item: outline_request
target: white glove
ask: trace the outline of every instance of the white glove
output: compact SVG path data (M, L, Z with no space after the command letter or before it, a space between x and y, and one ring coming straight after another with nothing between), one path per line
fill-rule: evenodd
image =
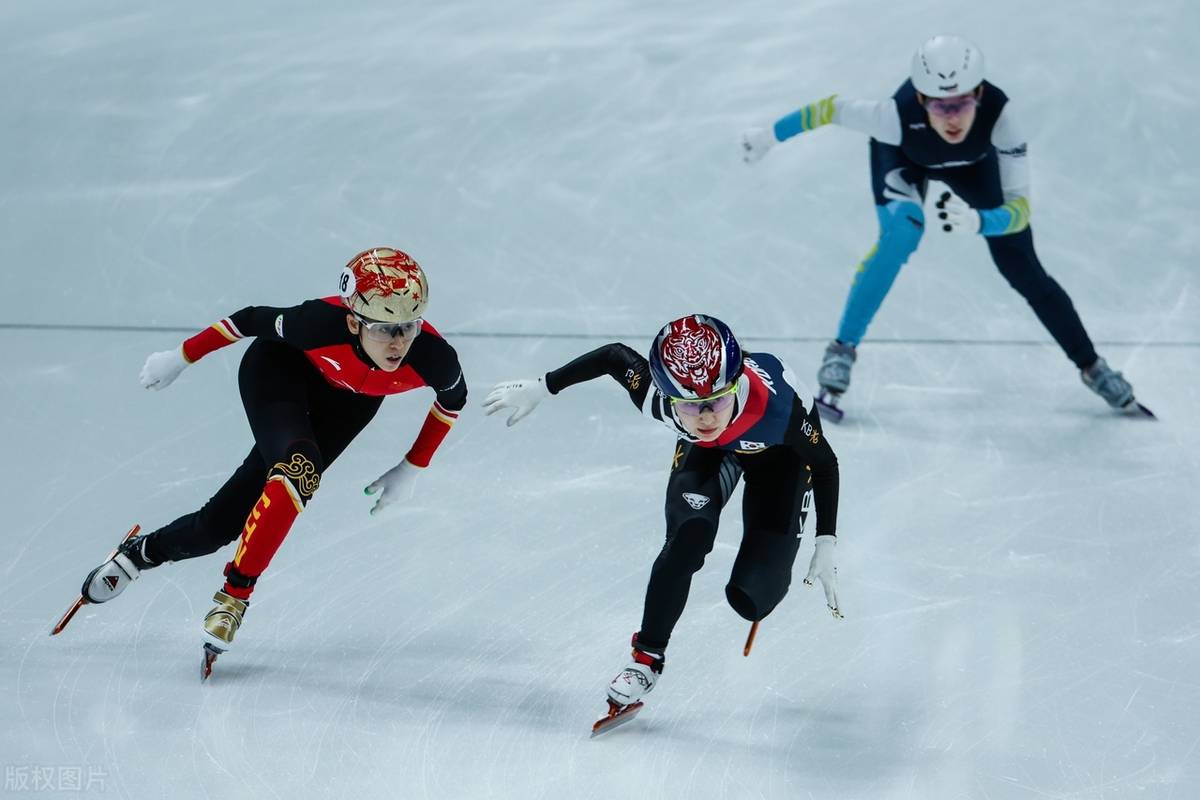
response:
M767 128L752 128L745 131L741 136L742 158L745 163L750 164L758 161L763 158L770 149L777 143L773 129Z
M172 350L156 352L148 356L140 374L140 383L144 388L158 390L165 388L173 382L189 364L183 355L182 346Z
M981 229L981 218L979 212L951 191L944 191L935 205L939 209L938 217L941 222L941 227L944 232L955 233L978 234Z
M510 427L533 411L541 401L550 395L543 377L536 380L529 379L507 382L496 385L484 401L485 415L491 415L504 409L514 409L506 424Z
M412 464L405 459L385 473L364 489L366 495L380 494L369 513L374 515L391 505L411 500L415 493L415 485L422 468Z
M837 597L836 570L834 555L836 536L830 535L815 536L815 547L809 570L804 582L808 586L813 586L814 578L820 581L825 593L827 605L835 618L840 619L844 618L840 610Z

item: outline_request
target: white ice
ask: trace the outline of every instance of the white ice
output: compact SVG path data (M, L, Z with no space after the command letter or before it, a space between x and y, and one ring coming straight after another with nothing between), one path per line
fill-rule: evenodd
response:
M742 2L461 2L217 3L45 0L0 7L0 336L5 557L0 572L0 755L6 795L213 798L677 797L1189 800L1200 796L1199 285L1199 5L1175 0L1132 3ZM828 93L884 97L903 79L912 49L927 35L949 29L978 40L994 81L1014 96L1032 143L1035 229L1043 264L1066 286L1103 355L1126 373L1160 422L1118 418L1091 394L975 240L927 239L899 279L861 352L844 426L828 431L843 467L839 541L842 623L798 580L744 659L745 624L722 599L741 523L731 512L676 632L663 679L638 721L598 741L586 738L639 617L645 578L660 541L671 435L638 416L611 382L572 388L511 430L478 406L494 381L538 374L614 338L643 350L662 321L695 310L724 317L752 348L777 352L810 381L856 265L875 237L864 139L848 131L822 130L780 147L754 168L739 162L736 134ZM421 482L419 500L391 519L371 519L361 488L404 454L432 398L428 391L395 398L331 471L264 578L237 643L206 686L199 681L200 623L229 552L152 571L111 605L86 608L60 638L46 635L86 574L134 520L151 529L201 505L251 446L235 388L239 347L210 356L162 394L143 391L135 380L144 356L247 304L287 304L333 292L339 266L359 248L396 244L422 260L434 286L429 317L459 349L472 390L471 403ZM135 326L143 330L43 329L38 325Z

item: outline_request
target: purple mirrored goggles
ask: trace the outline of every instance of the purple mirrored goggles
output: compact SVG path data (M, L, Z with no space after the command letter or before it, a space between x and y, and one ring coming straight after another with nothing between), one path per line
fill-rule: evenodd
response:
M960 115L975 108L978 104L978 100L974 92L951 97L941 98L929 98L925 100L924 106L929 113L941 117L950 117Z

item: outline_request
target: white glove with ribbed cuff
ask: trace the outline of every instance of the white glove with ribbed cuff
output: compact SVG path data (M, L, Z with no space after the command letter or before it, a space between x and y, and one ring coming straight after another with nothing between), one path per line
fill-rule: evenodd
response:
M834 553L836 544L836 535L816 535L814 553L811 560L809 570L804 582L808 586L814 586L814 579L819 580L824 590L828 608L836 619L844 619L838 604L836 570Z
M158 390L165 388L173 382L189 364L183 354L182 345L172 350L156 352L148 356L139 376L140 382L144 388Z
M415 483L423 468L415 465L404 459L365 488L364 493L370 496L378 494L378 498L370 510L370 514L375 515L392 505L411 500L415 494Z
M762 128L755 127L746 130L741 137L742 160L748 164L754 163L762 159L766 154L777 142L772 128Z
M542 400L550 396L544 377L535 380L527 379L507 382L496 385L484 401L485 414L490 415L505 409L514 409L509 417L506 424L510 427L533 411Z
M937 202L939 225L944 232L953 233L978 234L981 230L982 221L979 212L951 191L944 191Z

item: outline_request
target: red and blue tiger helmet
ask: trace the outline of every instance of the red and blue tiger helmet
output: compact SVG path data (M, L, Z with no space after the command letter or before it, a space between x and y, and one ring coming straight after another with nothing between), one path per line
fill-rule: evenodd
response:
M702 399L727 388L736 381L743 371L743 356L741 347L728 326L716 318L701 313L674 320L663 327L655 338L648 358L652 380L660 392L668 397L685 400Z

